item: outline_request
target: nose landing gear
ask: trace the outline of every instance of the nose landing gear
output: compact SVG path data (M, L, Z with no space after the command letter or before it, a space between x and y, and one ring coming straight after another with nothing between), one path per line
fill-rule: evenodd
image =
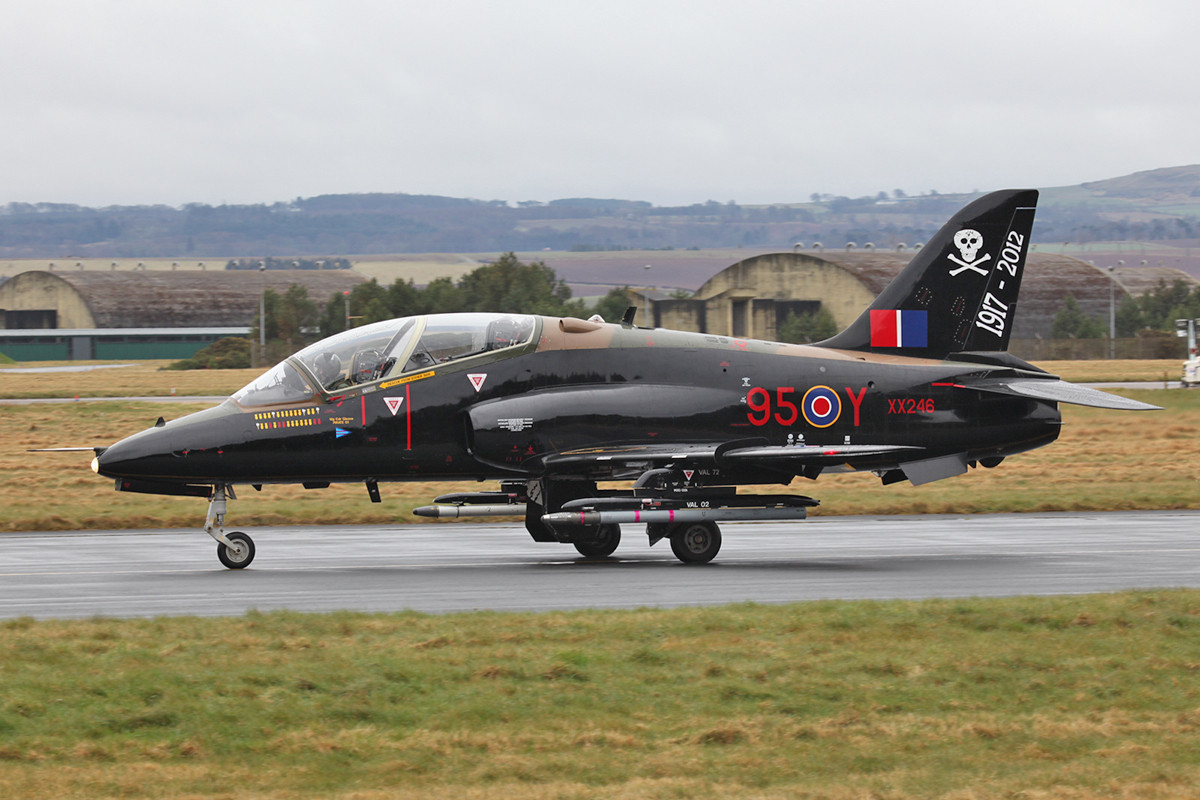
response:
M243 569L253 561L255 554L255 546L250 536L238 530L227 534L223 530L228 499L236 499L233 487L227 484L218 483L214 486L204 527L205 532L217 541L217 554L221 564L230 569Z

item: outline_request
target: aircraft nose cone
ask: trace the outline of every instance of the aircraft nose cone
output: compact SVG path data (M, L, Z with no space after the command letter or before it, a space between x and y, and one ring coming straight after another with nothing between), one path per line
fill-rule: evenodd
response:
M227 448L241 444L244 429L237 423L242 413L229 402L219 406L191 414L169 422L162 422L117 442L97 453L94 469L104 477L166 481L210 480L218 474L221 454Z
M170 458L171 446L169 434L160 429L150 429L121 440L99 452L92 462L93 470L104 477L141 477L157 474L162 471L161 459Z

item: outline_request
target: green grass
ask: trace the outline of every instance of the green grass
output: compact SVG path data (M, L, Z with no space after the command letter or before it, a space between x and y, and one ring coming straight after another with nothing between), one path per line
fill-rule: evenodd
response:
M873 602L538 614L394 615L257 613L237 618L0 622L0 798L495 798L970 798L1193 798L1200 783L1200 592L1177 591L1062 598ZM822 513L1196 507L1200 460L1200 392L1129 392L1167 410L1141 414L1065 406L1061 441L1000 466L920 487L882 487L868 475L836 475L792 486L823 499ZM192 408L125 403L8 407L0 417L1 527L16 530L86 527L200 526L204 501L121 494L86 469L87 455L28 454L25 447L105 443ZM236 523L406 520L410 508L445 487L387 485L383 507L367 503L361 485L311 492L290 486L245 493L230 509Z
M799 605L529 614L250 614L246 618L53 622L13 621L0 625L0 796L22 798L98 797L359 798L391 797L648 798L700 797L825 798L1184 797L1200 782L1200 592L1177 591L1080 597L906 602L822 602Z

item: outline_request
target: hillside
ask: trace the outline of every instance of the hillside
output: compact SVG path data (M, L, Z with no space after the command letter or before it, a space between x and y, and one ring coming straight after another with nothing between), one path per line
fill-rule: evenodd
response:
M1160 204L1193 203L1200 205L1200 164L1182 167L1159 169L1135 173L1127 176L1082 184L1083 188L1099 197L1116 198Z
M767 206L709 202L680 207L657 207L645 202L615 199L574 198L542 203L519 203L405 194L327 195L265 205L112 206L100 209L54 203L12 203L0 208L0 259L208 259L211 264L229 256L276 257L435 253L648 251L741 248L760 250L791 249L795 241L841 248L848 242L886 248L923 242L970 197L966 195L891 196L883 194L859 198L821 196L808 202ZM1043 243L1148 242L1185 248L1200 244L1200 164L1148 171L1079 185L1045 189L1034 236Z

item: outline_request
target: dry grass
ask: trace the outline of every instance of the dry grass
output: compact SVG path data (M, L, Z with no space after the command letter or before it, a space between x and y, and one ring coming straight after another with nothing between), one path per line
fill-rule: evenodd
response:
M915 488L906 483L883 487L869 474L829 475L812 482L797 478L788 490L815 496L823 503L813 514L966 513L970 512L1200 508L1200 392L1177 390L1127 393L1168 408L1162 412L1122 412L1063 406L1065 425L1058 443L1008 460L996 470L974 469L968 475ZM198 405L113 402L82 402L65 404L5 406L0 413L0 468L7 478L0 487L0 530L46 530L145 527L197 527L204 517L203 501L118 493L89 470L90 454L27 453L29 448L105 445L150 426L160 414L173 418L202 408ZM247 488L231 509L231 521L239 526L274 524L385 524L415 521L410 512L443 492L479 489L475 481L450 484L389 484L382 487L384 504L367 503L365 488L354 484L310 492L298 487L267 487L260 495ZM163 372L156 368L163 362L86 373L0 374L0 394L64 395L155 394L225 394L254 377L256 371ZM1118 372L1127 376L1158 368L1159 362L1127 362ZM1064 374L1096 369L1097 362L1055 362Z
M1179 381L1182 371L1182 362L1176 359L1148 359L1140 360L1130 359L1128 360L1065 360L1039 362L1037 366L1068 381L1077 382L1153 381Z
M182 371L161 369L171 361L132 361L128 362L21 362L16 368L97 364L128 364L123 366L80 372L40 373L0 372L0 399L40 398L169 396L173 394L181 396L226 396L236 391L262 373L262 369L232 370L196 370Z
M964 513L1018 511L1069 511L1200 508L1200 392L1176 391L1128 391L1121 394L1166 407L1162 412L1126 412L1062 405L1064 427L1058 440L1050 446L1009 458L996 469L973 469L966 475L917 487L904 483L881 488L872 475L858 474L822 476L817 482L793 482L793 489L816 495L823 503L813 514L832 513Z
M397 279L412 280L420 286L438 277L457 278L480 265L479 258L467 255L433 253L429 254L367 255L348 255L356 272L378 279L387 286ZM142 263L148 270L173 270L177 263L180 270L198 270L202 261L210 272L223 270L229 258L222 256L188 258L184 260L168 258L144 258L120 261L120 269L127 272ZM50 259L11 259L0 262L0 275L11 277L26 271L47 269ZM111 271L112 258L83 258L57 261L59 271L75 271L77 261L88 271Z
M915 488L905 483L884 487L870 474L827 475L814 482L797 478L788 490L818 497L823 503L813 514L949 513L1200 508L1200 393L1179 390L1129 393L1168 408L1161 412L1124 412L1065 406L1065 427L1058 443L1010 459L996 469L977 469L959 477ZM95 402L7 407L0 416L0 468L7 478L0 487L0 530L43 530L145 527L197 527L204 515L204 501L119 493L89 470L90 453L27 453L27 448L104 445L151 425L158 415L179 416L202 406L137 403ZM369 504L364 487L350 484L312 492L293 486L267 486L261 494L244 487L229 513L238 526L273 524L386 524L416 521L410 510L445 492L479 489L478 482L448 484L402 483L382 486L383 504Z
M0 485L0 530L58 530L201 526L205 511L205 501L114 492L112 481L96 476L90 469L91 453L29 453L28 448L105 445L150 426L159 414L176 417L205 407L187 404L171 405L117 402L80 403L5 407L0 414L0 466L6 480ZM427 503L438 493L479 488L474 481L466 484L395 484L382 487L385 503L371 504L362 485L335 486L322 491L308 491L298 486L266 487L261 495L240 486L240 500L231 507L231 520L239 525L368 523L373 524L412 521L411 508Z
M0 371L0 399L55 397L102 397L190 395L214 396L231 394L261 374L261 369L175 371L162 369L170 361L131 361L127 362L22 362L16 367L61 366L76 364L129 364L123 367L78 373L17 373ZM1113 361L1048 361L1038 366L1074 382L1105 381L1157 381L1168 375L1170 380L1178 380L1182 363L1174 360L1117 360Z

